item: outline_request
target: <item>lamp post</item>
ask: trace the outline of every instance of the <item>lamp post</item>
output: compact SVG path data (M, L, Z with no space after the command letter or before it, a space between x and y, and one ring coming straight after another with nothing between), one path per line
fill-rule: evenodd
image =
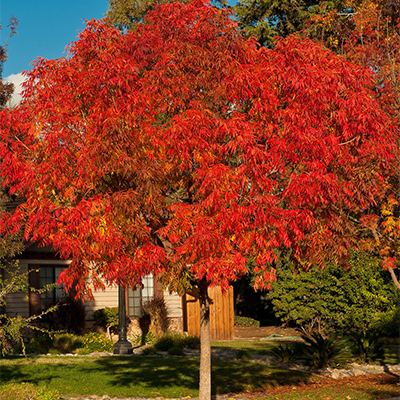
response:
M119 325L118 329L119 333L119 340L114 344L113 354L123 355L132 354L133 352L132 345L127 339L126 315L125 289L121 286L119 286L119 292L118 290L119 300Z

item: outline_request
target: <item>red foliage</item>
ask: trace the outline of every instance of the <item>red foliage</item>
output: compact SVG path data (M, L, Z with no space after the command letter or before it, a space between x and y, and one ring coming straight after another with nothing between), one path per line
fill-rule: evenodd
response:
M0 146L1 174L14 191L28 200L12 218L12 222L25 221L25 237L54 245L63 257L74 259L64 278L66 285L78 280L78 290L84 291L86 276L134 286L145 273L172 272L176 279L190 269L191 276L225 288L230 282L246 272L245 257L256 255L260 287L274 277L273 265L277 249L290 248L302 264L328 259L344 260L349 248L357 244L356 231L348 216L366 208L381 196L382 170L395 152L395 131L371 93L371 73L335 55L314 42L293 37L280 41L274 50L258 49L253 40L244 40L228 13L198 1L188 4L172 3L158 7L137 30L123 35L104 21L91 21L70 49L69 57L57 60L38 60L28 76L24 100L15 110L6 110L0 114L1 142Z

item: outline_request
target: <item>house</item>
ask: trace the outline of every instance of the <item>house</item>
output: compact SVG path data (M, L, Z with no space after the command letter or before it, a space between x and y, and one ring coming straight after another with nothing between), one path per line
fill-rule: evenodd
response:
M199 305L197 300L188 295L181 296L163 289L161 284L156 277L150 275L143 278L143 287L136 290L129 289L126 293L126 302L127 314L133 322L133 334L141 332L137 321L141 314L141 303L160 295L164 298L170 317L170 329L177 332L187 332L192 335L199 336L199 328L200 322ZM59 274L68 267L71 261L58 259L56 252L49 247L40 247L34 243L27 246L25 251L18 258L21 273L31 271L29 275L29 287L38 289L50 284L57 282ZM7 295L5 312L9 315L20 315L26 318L38 314L66 296L61 286L57 286L53 289L40 294L32 290L27 294L23 291ZM232 339L233 335L233 289L225 297L219 289L215 288L209 290L210 296L213 300L211 307L211 332L213 340ZM94 301L85 301L86 319L88 323L93 322L93 314L96 310L108 307L118 307L118 288L115 284L102 291L93 291Z

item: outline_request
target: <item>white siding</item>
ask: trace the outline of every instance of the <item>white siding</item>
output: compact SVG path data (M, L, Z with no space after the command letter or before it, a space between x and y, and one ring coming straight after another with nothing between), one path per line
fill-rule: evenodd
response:
M87 314L86 319L90 320L93 319L93 315L94 311L107 307L118 307L118 285L113 285L108 287L103 291L93 291L94 301L86 301L85 306Z
M171 293L170 294L168 290L164 290L164 298L166 303L170 318L182 318L183 316L182 303L182 298L175 292Z

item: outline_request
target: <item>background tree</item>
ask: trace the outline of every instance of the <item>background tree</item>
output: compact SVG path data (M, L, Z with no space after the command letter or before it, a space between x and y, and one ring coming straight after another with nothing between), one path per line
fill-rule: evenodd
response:
M285 37L293 33L298 32L306 27L309 20L318 16L323 16L332 11L337 12L345 11L345 1L341 0L323 1L302 0L298 1L293 1L287 0L278 2L271 0L239 0L234 10L241 27L245 30L248 36L255 36L261 45L271 46L274 42L274 37Z
M138 1L130 0L109 0L109 5L106 17L110 19L113 25L122 31L133 30L138 26L138 24L144 21L144 17L148 11L149 11L159 4L164 4L175 0L142 0ZM226 5L226 0L216 0L210 2L212 3L224 6Z
M382 172L395 151L395 134L389 117L372 97L370 72L346 61L308 39L290 37L278 43L274 50L258 49L254 40L245 40L229 13L198 1L190 4L172 3L157 7L135 31L123 34L105 22L91 22L70 49L69 57L58 60L38 60L28 77L24 100L15 110L5 110L0 115L1 148L1 172L5 184L27 199L0 227L3 231L12 232L24 224L25 236L60 249L60 255L73 261L61 278L66 287L87 295L87 277L99 288L107 281L134 288L147 273L162 273L166 283L197 293L201 306L201 344L200 399L209 399L211 395L208 286L220 286L224 291L237 277L246 273L246 259L254 255L257 287L265 288L274 277L278 249L291 249L299 265L322 264L327 257L339 263L346 261L349 249L357 245L356 231L349 215L367 208L381 196Z
M122 31L127 30L133 30L137 27L138 23L143 22L143 19L146 13L150 10L156 5L161 3L165 3L168 1L158 0L143 0L139 1L125 0L109 0L109 7L106 16L111 20L112 24Z

